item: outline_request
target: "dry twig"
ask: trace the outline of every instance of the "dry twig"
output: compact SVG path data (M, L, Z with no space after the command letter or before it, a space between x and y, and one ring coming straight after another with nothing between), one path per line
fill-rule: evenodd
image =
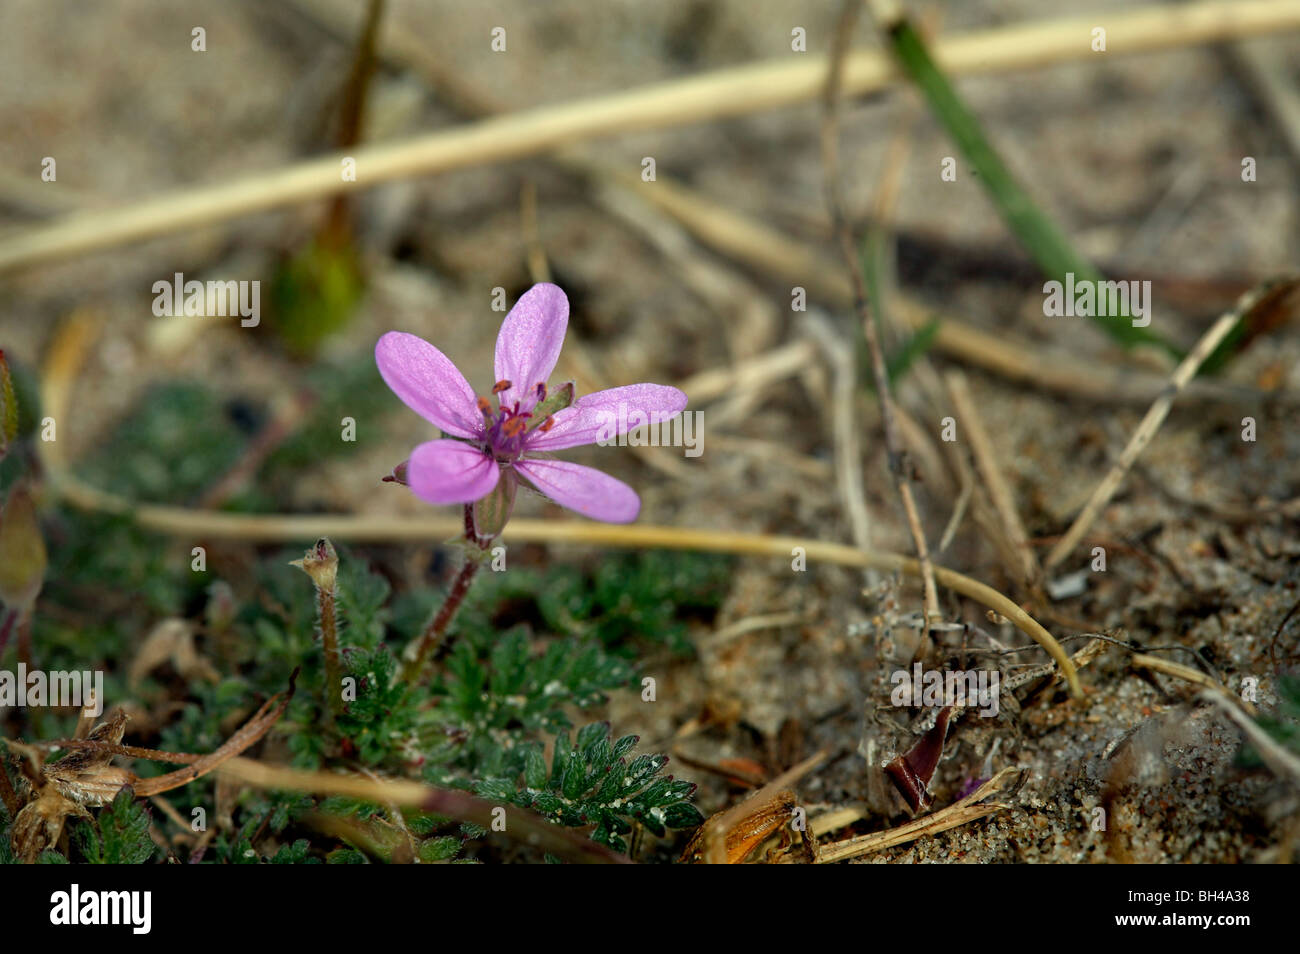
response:
M407 806L469 822L490 829L495 821L494 810L504 810L506 833L517 840L569 860L590 863L629 863L628 859L580 834L553 824L535 813L512 806L500 806L465 792L441 789L406 780L377 780L320 771L305 771L239 758L226 762L218 771L225 777L261 788L297 791L321 795L339 795L373 802L377 804Z
M911 486L911 466L898 431L888 373L879 339L878 325L869 311L867 294L843 201L838 148L838 114L843 82L844 59L861 4L860 0L846 0L833 40L823 103L824 113L821 132L822 151L828 208L837 245L851 280L854 314L861 325L870 356L872 374L880 409L889 470L900 498L919 561L926 618L932 621L941 618L929 550Z
M1015 504L1010 488L999 464L999 458L973 399L965 378L959 371L948 372L944 379L959 423L970 447L976 465L1000 522L1000 528L1005 536L1008 550L1016 564L1008 568L1031 590L1037 586L1041 576L1041 571Z
M821 347L831 369L831 397L829 410L831 417L836 479L844 509L848 517L853 541L858 547L867 548L871 544L870 523L862 477L862 453L859 422L855 412L858 398L854 358L851 349L845 348L826 316L811 310L805 317L805 327Z
M1098 486L1069 529L1053 548L1044 563L1049 572L1057 566L1073 551L1117 490L1133 464L1154 437L1168 415L1176 398L1206 360L1248 314L1260 293L1259 288L1247 293L1237 307L1220 317L1176 368L1165 391L1149 409L1115 464Z
M0 272L399 180L533 155L589 139L633 131L681 126L811 101L825 91L821 65L789 57L484 120L398 142L354 149L358 183L343 182L339 172L343 155L331 155L215 185L184 188L120 208L74 215L0 239ZM1282 31L1300 26L1300 6L1288 0L1214 0L1171 7L1156 5L1108 17L1107 27L1111 56ZM1095 24L1090 16L1020 24L953 37L935 43L935 56L950 75L985 73L1054 64L1095 55L1081 39ZM882 89L897 81L897 71L884 50L861 50L844 59L844 92L860 94Z
M943 809L892 829L847 839L819 848L817 863L830 863L849 859L909 842L925 836L939 833L1011 807L1008 803L997 801L983 801L1002 791L1008 778L1020 771L1014 767L1008 767L1001 770L970 795L956 803Z

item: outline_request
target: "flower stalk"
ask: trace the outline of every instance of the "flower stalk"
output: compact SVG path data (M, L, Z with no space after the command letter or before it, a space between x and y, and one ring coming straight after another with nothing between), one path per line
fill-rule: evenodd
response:
M330 723L342 709L342 670L337 628L336 600L338 556L329 539L322 538L299 560L290 562L311 576L316 589L325 675L326 713Z
M464 600L487 554L492 537L479 537L474 523L474 504L466 504L464 508L465 529L464 533L465 561L457 575L445 600L437 613L408 652L402 675L403 680L410 681L417 677L430 655L437 651L438 656L443 655L449 644L445 643L446 633Z

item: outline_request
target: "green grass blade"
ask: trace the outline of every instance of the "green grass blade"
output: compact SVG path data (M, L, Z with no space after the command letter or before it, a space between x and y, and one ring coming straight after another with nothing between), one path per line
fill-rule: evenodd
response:
M1051 279L1064 281L1066 274L1072 272L1077 283L1082 280L1099 281L1102 277L1092 264L1074 249L1066 237L1016 181L984 134L978 121L934 62L920 37L908 21L901 20L889 28L887 36L904 71L923 93L935 115L974 168L1007 224L1044 274ZM1147 328L1132 326L1128 313L1099 319L1103 330L1127 348L1141 344L1155 344L1175 356L1182 357L1179 348Z

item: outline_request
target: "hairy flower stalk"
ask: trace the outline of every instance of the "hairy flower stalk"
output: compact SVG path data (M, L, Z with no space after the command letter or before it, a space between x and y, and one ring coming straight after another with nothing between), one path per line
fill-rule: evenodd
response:
M466 559L455 579L446 599L437 613L408 652L408 657L403 669L403 678L408 681L417 676L425 662L436 649L445 648L444 639L448 628L459 609L488 552L491 538L480 538L475 529L472 503L465 506L465 527Z
M553 388L547 386L567 331L568 301L560 288L543 282L529 289L505 317L497 339L492 396L478 395L455 366L440 350L417 336L393 331L382 336L376 346L376 363L385 382L404 403L440 429L445 437L418 445L386 480L406 484L420 498L432 504L460 504L465 507L467 559L441 609L414 646L404 673L412 677L443 638L487 552L491 541L501 534L512 512L518 488L523 485L582 515L607 522L630 523L639 514L640 500L634 489L594 468L549 458L549 452L613 439L633 426L659 424L684 410L688 397L676 388L645 383L599 391L575 399L572 381Z
M337 631L336 598L338 556L329 539L321 538L300 560L290 561L311 576L316 589L325 673L326 714L331 723L342 707L342 688L341 661Z

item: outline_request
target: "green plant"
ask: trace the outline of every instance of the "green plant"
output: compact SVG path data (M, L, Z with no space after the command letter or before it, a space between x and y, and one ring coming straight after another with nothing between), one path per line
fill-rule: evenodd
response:
M591 838L620 852L629 850L624 836L631 833L633 820L662 838L667 829L694 828L705 820L689 799L696 785L659 774L669 761L666 755L640 755L628 762L627 757L639 739L629 735L612 742L609 723L592 723L582 728L571 745L567 731L556 737L549 771L540 744L530 744L523 752L522 779L514 773L485 779L475 785L476 794L530 808L568 827L595 825Z
M74 831L73 842L87 862L94 864L142 864L152 859L158 849L149 836L150 816L148 808L136 800L129 789L123 789L110 804L101 809L95 819L81 822Z
M451 631L455 641L427 679L401 680L395 646L410 642L439 603L438 593L419 587L395 596L393 584L353 551L339 554L336 609L342 675L349 690L332 724L323 718L326 685L311 586L283 551L266 554L231 583L157 556L156 542L122 522L70 513L59 518L87 540L64 578L50 584L46 605L70 608L37 616L41 650L48 660L103 659L112 694L174 707L156 733L131 739L132 743L178 752L211 753L229 736L231 718L283 686L289 672L299 668L298 691L277 724L270 761L289 759L298 767L422 779L539 813L556 825L581 829L602 845L624 852L636 825L657 836L700 823L700 813L689 804L693 786L664 774L666 755L633 753L634 735L612 739L608 723L594 722L575 732L574 719L607 703L609 694L638 686L637 653L667 646L688 652L691 619L714 611L726 580L727 560L691 554L645 554L612 558L589 572L566 566L482 574ZM406 809L399 826L383 806L284 792L246 792L231 809L235 827L218 830L201 859L208 863L350 863L397 858L397 848L425 863L478 861L496 850L479 826ZM125 791L92 820L70 822L72 861L142 863L162 857L150 834L150 807ZM135 658L140 634L161 611L193 622L195 647L210 665L205 674L164 662L132 681L121 662ZM123 591L138 591L145 574L160 576L157 607L130 605L112 619L82 624L68 614L106 578ZM183 819L202 807L211 825L216 792L212 778L200 778L168 797ZM329 840L308 819L333 815L361 824L360 834ZM51 716L38 737L70 736L76 716ZM133 767L144 780L169 771L168 765L139 758ZM11 820L0 816L0 861L13 860L8 841ZM116 533L112 553L90 545L95 528ZM47 850L37 859L49 864L70 860L57 850Z

